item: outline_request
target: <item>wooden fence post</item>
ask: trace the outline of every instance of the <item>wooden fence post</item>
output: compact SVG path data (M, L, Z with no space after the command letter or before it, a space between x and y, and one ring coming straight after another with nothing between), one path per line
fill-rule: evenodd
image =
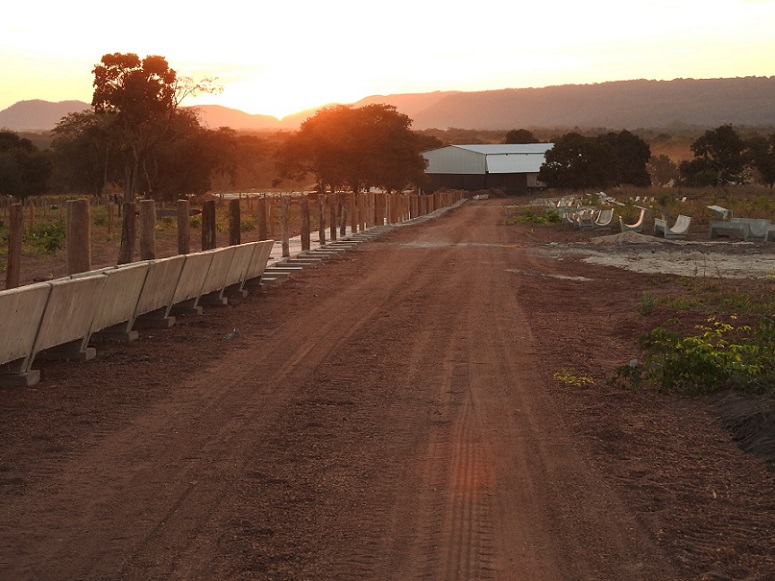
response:
M263 241L268 239L267 231L266 210L266 197L262 195L258 200L257 216L258 224L258 237L259 241Z
M124 202L122 205L122 231L121 238L122 242L118 259L118 264L124 264L131 263L134 259L134 254L136 235L136 223L135 202Z
M311 247L310 218L310 213L308 196L306 194L302 194L300 201L301 225L301 247L302 251L309 251Z
M78 199L66 201L66 238L67 274L74 274L91 270L90 223L90 212L89 199Z
M276 199L273 195L272 197L267 198L267 218L268 234L269 238L274 239L275 235L275 213Z
M280 214L281 222L282 250L282 257L286 258L290 257L290 252L289 243L290 239L289 228L289 218L290 196L284 194L281 198Z
M179 199L177 202L177 238L178 254L188 254L190 251L190 203L188 199Z
M139 218L140 260L151 260L156 258L155 230L156 220L156 216L155 201L151 199L145 199L139 201Z
M358 232L358 216L356 208L356 192L350 192L348 196L348 210L350 218L350 223L351 233L354 234Z
M325 199L326 195L322 192L318 192L319 226L319 237L320 245L322 246L326 244L325 221Z
M24 226L23 205L16 203L10 205L8 252L6 279L6 289L15 288L20 285L21 261Z
M234 199L229 201L229 246L241 244L241 233L240 229L241 225L240 206L240 199Z
M329 197L329 226L330 238L332 242L337 240L337 208L338 194L334 192Z
M202 217L201 250L210 250L216 248L216 204L214 200L208 200L202 203Z
M350 196L346 193L339 193L339 199L338 206L340 211L339 228L339 234L342 238L346 236L347 232L348 207L347 200Z

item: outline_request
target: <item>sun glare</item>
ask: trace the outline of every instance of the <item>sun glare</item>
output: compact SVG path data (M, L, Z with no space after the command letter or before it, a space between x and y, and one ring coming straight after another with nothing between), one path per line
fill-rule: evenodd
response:
M228 0L210 11L180 11L177 5L138 0L134 10L127 13L117 6L105 5L100 21L121 23L114 26L97 26L86 17L62 26L70 5L56 4L42 13L33 3L10 3L0 24L0 110L25 99L90 101L93 67L105 53L120 52L164 56L177 72L195 79L218 77L224 92L186 100L191 104L215 104L278 118L332 103L352 103L371 95L454 90L471 91L636 79L702 78L773 75L771 56L775 50L775 0L687 0L679 3L662 0L619 2L596 0L582 3L560 0L550 4L520 4L504 0L493 0L492 10L466 11L408 0L397 0L375 17L372 11L348 0L332 0L328 3L272 3L262 7L262 20L250 19L241 4ZM156 22L175 21L165 34L136 35L152 11ZM530 23L516 31L514 22Z
M315 73L301 74L295 69L284 70L279 67L271 70L259 72L250 77L246 71L218 78L224 90L218 95L203 95L191 101L194 105L215 104L238 109L248 113L276 116L279 120L286 116L332 103L351 103L367 96L366 89L359 80L331 82L323 72Z

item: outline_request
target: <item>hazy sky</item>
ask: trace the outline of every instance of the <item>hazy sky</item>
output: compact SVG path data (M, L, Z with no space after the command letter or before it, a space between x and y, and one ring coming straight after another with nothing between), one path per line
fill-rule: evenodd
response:
M55 4L21 1L3 7L0 25L0 111L23 99L91 101L93 68L104 53L123 52L163 55L178 74L195 78L216 75L224 89L219 96L187 101L183 104L216 103L250 112L280 116L332 102L350 103L369 95L444 90L483 90L640 79L709 78L775 75L775 0L620 0L476 1L398 0L382 3L346 0L310 0L259 2L224 0L202 4L142 0L120 3L75 0Z

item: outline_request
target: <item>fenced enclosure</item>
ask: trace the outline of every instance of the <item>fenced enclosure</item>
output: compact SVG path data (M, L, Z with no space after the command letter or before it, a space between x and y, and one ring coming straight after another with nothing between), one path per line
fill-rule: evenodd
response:
M93 215L88 199L66 200L65 223L64 275L30 284L19 284L21 269L25 213L22 204L10 204L5 215L9 218L7 288L0 291L0 385L33 385L39 381L39 372L31 368L35 360L48 358L88 360L96 355L94 343L103 340L131 341L137 338L139 328L172 326L178 313L201 313L204 304L227 304L230 295L244 296L247 281L261 280L273 248L279 239L283 258L290 258L290 238L299 236L301 251L311 250L313 221L317 223L317 247L334 246L338 238L355 235L375 226L394 224L417 218L462 200L462 194L451 193L435 196L364 194L345 193L315 196L314 204L308 195L267 197L257 199L253 216L258 222L255 241L243 241L243 204L252 212L251 205L238 198L219 201L225 213L227 245L218 246L218 200L207 200L193 213L187 200L179 202L174 211L157 210L151 199L121 206L134 230L134 218L139 217L139 260L95 268L92 262ZM169 256L157 256L156 234L160 220L177 218L175 236L167 237L177 243ZM189 234L193 222L201 229L201 249L192 253ZM27 214L32 222L37 217L34 210ZM111 209L107 206L109 228Z
M0 240L9 242L0 246L0 272L4 273L0 288L11 288L101 266L187 253L194 249L204 250L248 241L277 240L299 235L308 246L309 236L316 231L321 244L335 240L347 230L356 232L381 224L395 224L427 214L453 203L463 197L461 192L444 192L431 195L339 192L334 194L303 193L223 196L199 202L184 200L165 207L143 199L127 209L112 198L77 201L78 208L68 218L68 208L74 208L76 200L52 197L30 198L21 204L0 198ZM135 237L135 254L121 261L119 255L123 218L127 211L137 219L129 221L127 236Z

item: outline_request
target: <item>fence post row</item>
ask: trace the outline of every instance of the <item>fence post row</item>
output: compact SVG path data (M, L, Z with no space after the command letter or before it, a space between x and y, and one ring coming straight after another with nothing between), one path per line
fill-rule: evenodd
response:
M436 193L428 195L361 192L345 192L326 194L320 191L316 196L318 208L318 229L320 245L326 245L327 218L331 242L345 236L348 223L352 234L377 225L392 224L431 213L439 208L455 203L463 197L460 193ZM60 205L60 212L66 208L66 257L68 275L91 270L91 231L90 199L75 199ZM24 204L0 198L0 206L10 218L5 288L9 289L19 287L21 279L22 246L25 221ZM272 217L275 200L280 204L279 208L284 257L289 257L290 219L291 196L284 195L277 198L261 195L257 200L258 240L263 241L273 238L274 223ZM156 259L155 229L157 214L154 200L141 200L139 206L140 260ZM190 254L190 202L185 199L177 200L177 235L178 255ZM216 202L210 199L202 204L202 250L216 249ZM241 246L241 198L229 202L229 246ZM309 195L302 195L300 199L301 242L303 252L311 249L311 219ZM122 237L130 241L126 248L133 248L136 228L135 203L126 201L120 208L126 214L127 220L122 222ZM36 201L27 200L30 228L35 224L34 207L47 208L52 206L47 198ZM107 199L108 230L111 230L114 203ZM119 256L118 265L133 262L133 257Z

